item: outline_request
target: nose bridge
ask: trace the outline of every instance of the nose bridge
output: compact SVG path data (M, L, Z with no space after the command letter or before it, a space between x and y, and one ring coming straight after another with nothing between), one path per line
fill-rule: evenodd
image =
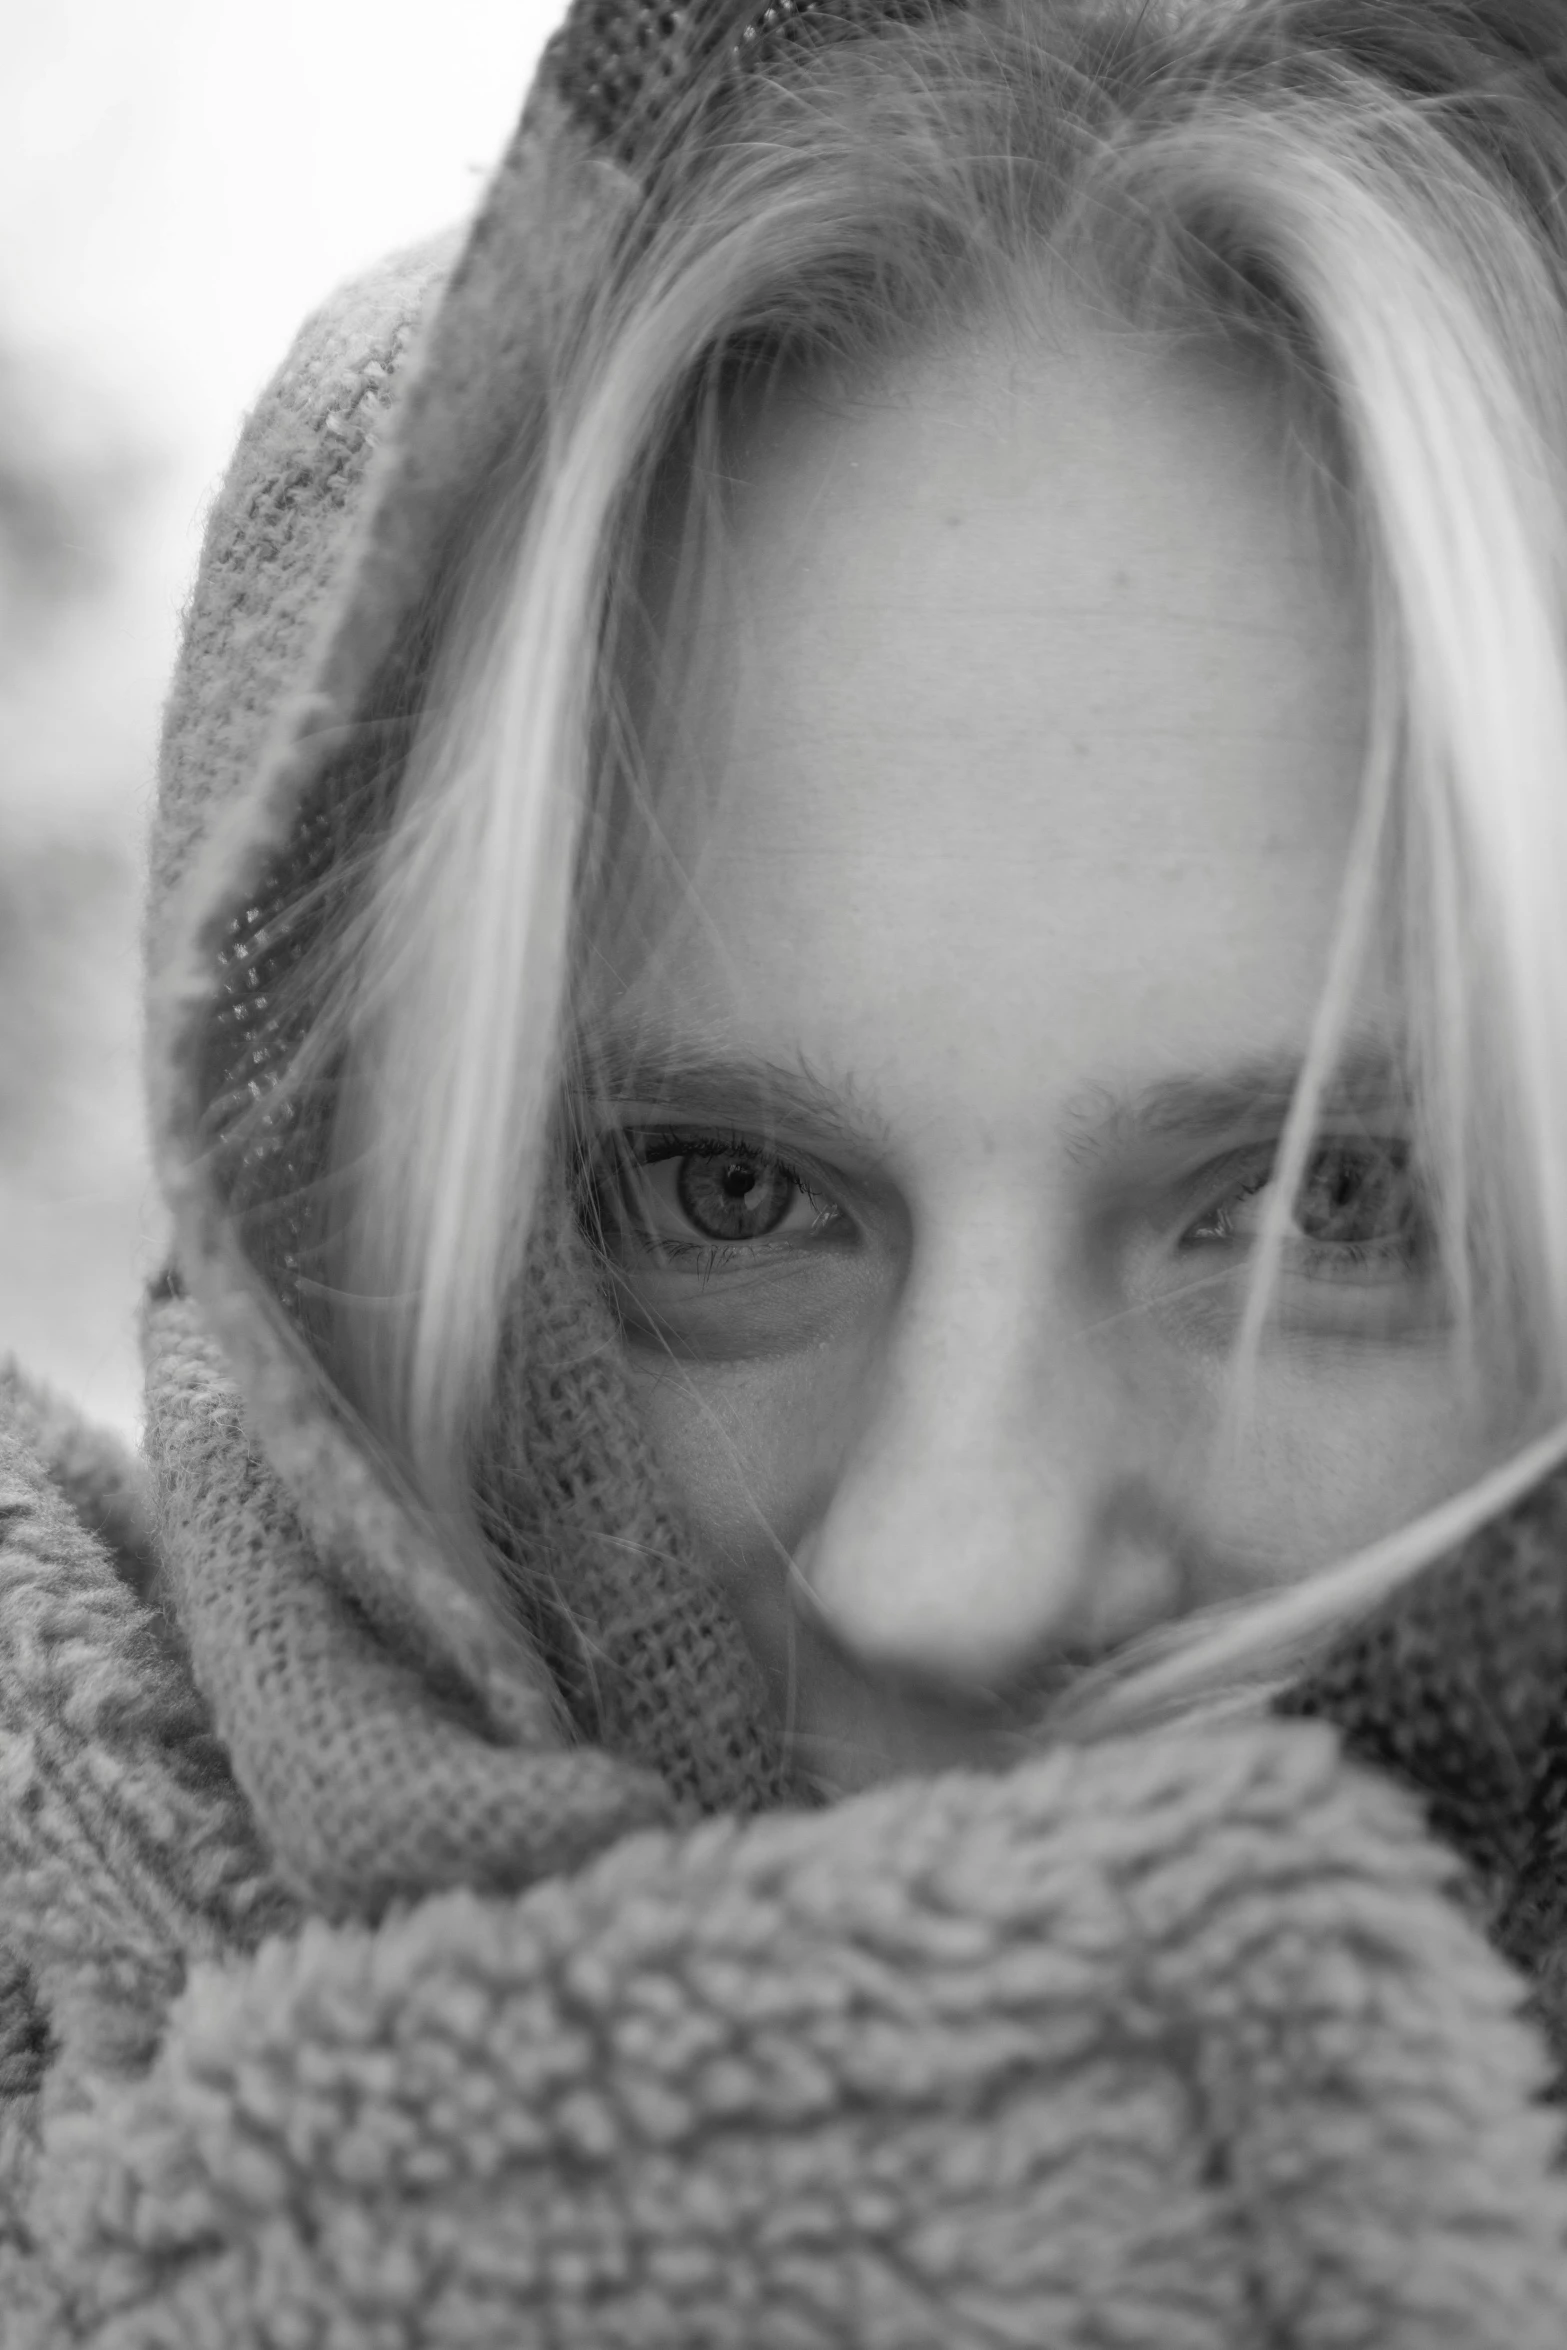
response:
M908 1672L962 1686L997 1686L1027 1656L1070 1632L1081 1616L1122 1435L1114 1343L1093 1326L1070 1270L1054 1265L1040 1214L971 1213L940 1241L919 1252L880 1360L862 1424L813 1539L797 1554L797 1567L834 1639L867 1669Z

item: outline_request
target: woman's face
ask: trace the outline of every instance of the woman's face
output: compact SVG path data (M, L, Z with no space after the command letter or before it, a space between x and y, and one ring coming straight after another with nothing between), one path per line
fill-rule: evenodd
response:
M1405 1521L1494 1459L1500 1437L1462 1378L1404 1150L1387 1004L1367 990L1354 1065L1301 1193L1243 1429L1214 1442L1269 1170L1322 982L1354 813L1366 713L1365 610L1288 472L1277 404L1234 362L1059 318L1048 344L972 340L851 398L808 385L777 397L735 439L730 559L700 629L655 780L669 847L640 930L597 942L593 1056L612 1105L598 1183L638 1410L702 1555L730 1594L810 1767L832 1786L1004 1751L1063 1668L1191 1609L1287 1582Z

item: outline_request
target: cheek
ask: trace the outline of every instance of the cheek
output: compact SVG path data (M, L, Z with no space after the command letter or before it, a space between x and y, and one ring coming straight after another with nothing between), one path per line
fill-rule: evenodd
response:
M768 1676L781 1675L789 1645L788 1562L825 1513L862 1430L876 1352L872 1334L845 1334L795 1355L749 1363L701 1364L656 1357L639 1347L628 1352L633 1402L666 1486L703 1566L724 1591Z
M1205 1441L1190 1457L1203 1463L1185 1506L1193 1546L1217 1587L1196 1596L1222 1598L1289 1584L1396 1531L1482 1475L1514 1441L1523 1416L1522 1400L1476 1382L1450 1348L1435 1344L1363 1349L1275 1346L1264 1355L1242 1414L1228 1421L1219 1402L1223 1365L1215 1364Z

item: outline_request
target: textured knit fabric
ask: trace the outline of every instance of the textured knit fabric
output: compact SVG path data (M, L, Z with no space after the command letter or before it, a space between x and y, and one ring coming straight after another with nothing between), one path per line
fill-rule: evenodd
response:
M416 697L433 593L494 469L537 428L548 339L633 213L668 125L829 2L745 15L588 0L562 33L470 234L379 269L313 322L253 417L212 519L168 717L148 931L153 1116L179 1261L147 1305L147 1459L134 1462L13 1374L0 1385L0 2349L446 2350L948 2350L1026 2344L1052 2350L1556 2350L1567 2337L1567 2189L1556 2069L1567 2064L1567 1485L1550 1482L1404 1593L1283 1703L1284 1720L1156 1734L796 1809L745 1644L691 1560L631 1412L614 1331L561 1198L541 1217L501 1366L486 1495L515 1573L515 1619L500 1623L385 1486L312 1370L306 1196L323 1103L275 1085L294 1040L291 982L375 830Z
M244 1393L264 1454L345 1594L395 1646L441 1656L499 1735L531 1748L550 1744L554 1701L525 1656L505 1649L440 1561L432 1558L328 1416L237 1259L209 1148L211 1100L199 1090L265 950L267 891L298 885L292 818L310 838L335 829L336 775L326 770L327 819L302 793L299 762L330 755L345 733L322 723L318 693L299 693L299 670L344 659L322 613L357 643L362 603L379 612L396 571L376 518L387 504L401 530L405 473L438 474L449 462L450 411L438 410L435 458L391 446L370 520L349 511L364 485L391 376L451 256L448 251L387 266L307 332L287 371L251 424L211 526L167 727L150 930L155 1101L186 1276ZM557 1213L538 1234L525 1319L528 1442L522 1462L531 1540L572 1554L573 1614L591 1613L605 1744L655 1768L678 1802L755 1804L777 1794L779 1762L762 1725L759 1684L733 1623L681 1557L667 1514L652 1493L628 1413L616 1410L608 1326L572 1263L575 1229ZM567 1810L581 1818L586 1850L650 1816L645 1780L572 1762L583 1802L600 1806L596 1830L578 1803L560 1810L550 1789L546 1865L558 1865ZM486 272L457 282L482 327L520 297ZM153 1317L149 1370L152 1444L161 1458L164 1324ZM189 1357L176 1366L174 1458L193 1428ZM517 201L514 161L499 183L507 220ZM237 638L245 648L240 691L225 684ZM274 1186L285 1193L296 1172L286 1152ZM244 1025L241 1061L262 1053ZM531 1562L536 1580L549 1580L549 1555Z
M1468 1893L1493 1940L1530 1976L1533 2007L1567 2082L1567 1563L1567 1480L1558 1474L1402 1591L1280 1703L1284 1714L1327 1717L1342 1726L1348 1751L1392 1773L1421 1794L1429 1824L1469 1863Z
M0 2341L12 2345L638 2345L1101 2345L1250 2350L1260 2343L1548 2350L1567 2323L1566 2200L1539 2047L1516 2017L1517 1985L1451 1899L1455 1864L1418 1831L1405 1797L1346 1766L1323 1726L1173 1733L1049 1757L1000 1779L952 1774L809 1814L631 1837L594 1866L512 1899L450 1894L400 1908L374 1928L292 1923L154 1615L128 1599L112 1558L42 1474L13 1467L4 1486L5 2018L14 2014L0 2156Z
M313 1925L242 1963L194 1970L158 2061L134 2088L105 2078L91 2104L55 2124L28 2220L52 2292L29 2339L114 2343L561 2346L624 2350L795 2350L800 2344L917 2350L1004 2343L1198 2350L1358 2344L1385 2350L1546 2350L1562 2340L1564 2188L1545 2168L1553 2131L1526 2103L1536 2057L1508 2011L1507 1981L1436 1889L1441 1867L1391 1795L1347 1781L1325 1733L1297 1730L1061 1755L997 1784L958 1776L860 1799L832 1813L632 1839L588 1872L510 1904L447 1895L370 1932Z
M30 2236L24 2213L41 2126L111 2080L140 2075L153 2055L188 1956L249 1949L299 1916L274 1876L167 1622L126 1579L144 1555L105 1546L137 1521L104 1508L106 1493L134 1493L137 1474L64 1410L11 1375L3 1384L7 1419L52 1442L50 1466L0 1429L0 1971L0 2272ZM0 2342L11 2343L13 2319L0 2291Z

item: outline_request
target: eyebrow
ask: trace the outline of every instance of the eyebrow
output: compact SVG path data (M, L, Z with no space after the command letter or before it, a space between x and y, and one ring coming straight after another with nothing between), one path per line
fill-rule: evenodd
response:
M850 1075L823 1076L799 1057L793 1064L712 1050L643 1025L630 1037L602 1031L581 1042L568 1070L567 1091L574 1102L592 1110L634 1102L651 1107L676 1104L682 1117L758 1128L764 1136L793 1131L855 1160L887 1157L892 1147L890 1129L865 1100L863 1090Z
M1085 1143L1099 1138L1088 1130L1098 1128L1108 1140L1129 1127L1140 1135L1194 1142L1222 1139L1246 1128L1282 1123L1289 1113L1302 1077L1304 1055L1274 1052L1246 1058L1218 1072L1156 1081L1125 1096L1109 1091L1095 1101L1088 1095L1069 1112L1069 1122L1079 1126ZM1351 1036L1328 1073L1317 1103L1319 1120L1361 1120L1395 1111L1404 1116L1411 1105L1406 1060L1389 1040L1369 1035Z
M626 1036L607 1029L583 1039L568 1073L567 1093L581 1109L601 1112L635 1102L653 1111L667 1106L684 1119L754 1127L765 1137L791 1132L855 1161L884 1160L893 1150L891 1130L852 1076L824 1075L800 1059L792 1064L717 1049L644 1025ZM1301 1077L1303 1056L1282 1052L1247 1057L1218 1070L1159 1080L1124 1091L1110 1085L1084 1087L1064 1105L1065 1148L1076 1159L1093 1159L1121 1147L1151 1141L1198 1147L1272 1135L1284 1124ZM1317 1112L1323 1125L1408 1114L1411 1093L1404 1059L1389 1041L1372 1035L1351 1037L1322 1090Z

